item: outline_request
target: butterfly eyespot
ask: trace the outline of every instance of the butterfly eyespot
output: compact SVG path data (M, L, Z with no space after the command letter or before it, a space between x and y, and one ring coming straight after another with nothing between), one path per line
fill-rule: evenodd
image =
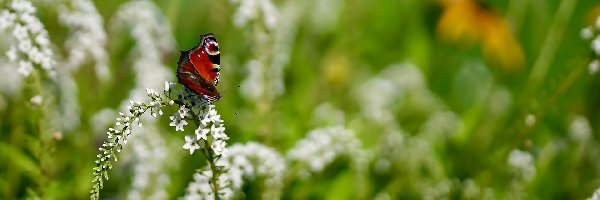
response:
M218 44L214 38L209 38L205 39L204 47L206 52L210 55L218 55L220 53L219 50Z

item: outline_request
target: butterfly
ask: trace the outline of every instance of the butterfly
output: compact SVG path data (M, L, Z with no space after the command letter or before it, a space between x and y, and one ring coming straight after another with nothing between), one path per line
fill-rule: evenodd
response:
M181 51L180 57L178 62L177 75L179 83L180 83L197 94L211 102L217 101L221 98L221 94L217 91L216 87L219 83L220 69L220 54L218 42L212 32L201 36L198 45L187 51Z

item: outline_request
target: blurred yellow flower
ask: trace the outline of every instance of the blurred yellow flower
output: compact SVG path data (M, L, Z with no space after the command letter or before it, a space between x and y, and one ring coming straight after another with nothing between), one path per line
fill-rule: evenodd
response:
M510 71L521 68L525 60L523 51L521 46L512 33L509 26L508 22L504 19L474 0L440 0L444 10L437 24L437 32L439 37L443 40L454 43L473 44L480 44L484 55L488 60L498 64L506 70Z
M345 55L338 53L330 53L325 56L321 62L322 74L324 74L324 77L327 84L333 86L345 86L348 82L350 76L351 70L350 72L351 65L350 61Z

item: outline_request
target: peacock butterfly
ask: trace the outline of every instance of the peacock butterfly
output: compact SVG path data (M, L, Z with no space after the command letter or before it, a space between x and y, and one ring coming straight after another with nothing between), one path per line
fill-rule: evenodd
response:
M221 94L217 91L216 87L219 82L220 68L220 52L216 37L211 33L199 36L201 37L199 44L188 51L181 51L180 57L178 63L177 73L178 81L185 86L199 95L211 102L217 101L221 98Z

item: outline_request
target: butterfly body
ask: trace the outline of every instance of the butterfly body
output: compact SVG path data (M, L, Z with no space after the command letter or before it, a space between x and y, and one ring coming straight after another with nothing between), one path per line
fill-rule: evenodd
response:
M202 97L212 102L220 99L221 95L216 88L219 82L220 70L220 54L217 41L213 34L209 33L201 36L201 39L198 45L188 51L181 51L180 57L178 62L177 75L179 82Z

